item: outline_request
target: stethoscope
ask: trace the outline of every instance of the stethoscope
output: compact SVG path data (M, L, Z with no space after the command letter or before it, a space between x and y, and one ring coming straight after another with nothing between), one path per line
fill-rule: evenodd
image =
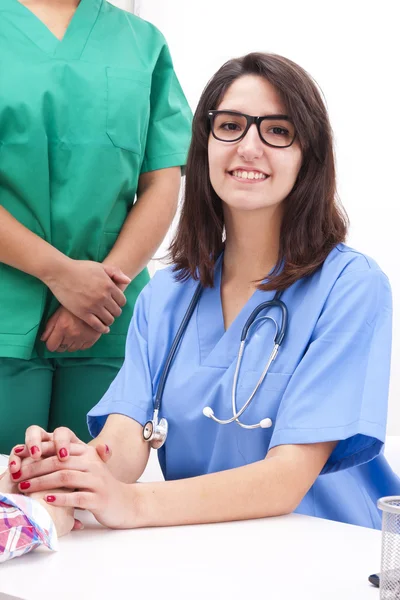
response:
M271 418L264 418L259 423L248 425L241 422L240 418L249 406L267 374L272 363L275 359L285 336L287 330L288 312L285 303L280 300L282 292L277 292L272 300L261 303L252 311L243 328L232 388L232 417L224 420L216 417L212 408L207 406L203 410L203 414L207 417L222 425L234 422L246 429L267 428L272 426ZM239 372L243 357L247 336L250 329L257 321L270 319L275 325L274 346L263 371L252 393L239 411L237 411L236 394ZM145 423L142 434L144 440L151 443L152 448L158 449L165 443L168 432L168 421L164 418L159 419L159 415L162 397L169 371L179 345L203 291L203 285L199 283L174 339L161 375L154 402L153 418ZM281 323L280 328L275 319L269 316L257 317L262 310L269 309L277 306L281 313Z

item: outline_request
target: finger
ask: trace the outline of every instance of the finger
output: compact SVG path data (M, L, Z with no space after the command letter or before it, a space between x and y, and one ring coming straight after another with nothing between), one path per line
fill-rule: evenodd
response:
M45 329L40 339L42 342L46 342L53 331L56 325L56 320L55 318L53 322L51 322L49 321L46 325Z
M112 280L118 285L128 285L130 284L132 280L126 275L121 271L120 272L114 273L112 277Z
M86 317L84 316L81 317L88 325L98 333L101 334L105 334L109 333L110 329L100 321L100 320L97 316L92 313L88 313Z
M26 445L21 446L16 446L11 454L10 454L8 467L10 472L11 473L16 475L13 479L20 479L21 477L20 471L22 466L26 465L33 462L33 458L32 458ZM42 442L41 447L41 457L47 457L55 455L55 445L53 441L49 441L47 442ZM18 452L18 454L14 454L14 452ZM22 451L20 452L21 447Z
M53 330L47 341L46 345L47 349L51 352L55 352L58 348L63 342L64 337L64 333L62 329L61 328L56 326Z
M23 491L41 491L51 488L42 486L50 484L46 483L42 484L43 478L52 474L56 474L61 471L73 470L87 473L91 467L87 459L84 455L86 450L84 445L80 444L73 444L71 447L71 454L68 461L60 461L57 455L54 454L39 461L30 459L25 459L19 472L11 474L14 483L29 482L29 485L22 488ZM33 489L30 485L34 482L37 484ZM56 488L63 487L58 485Z
M64 427L58 427L53 433L53 439L55 443L56 448L56 452L58 456L60 461L67 460L70 453L70 443L76 443L84 444L75 434L73 431L68 428Z
M83 524L80 520L76 519L74 519L74 523L73 530L82 530L84 529L84 525Z
M114 282L118 284L124 284L128 285L131 281L131 280L128 276L124 274L120 268L110 265L104 264L103 262L103 267L105 271Z
M28 472L27 467L30 465L40 465L42 461L37 461L30 457L28 451L24 451L25 457L21 459L13 455L10 455L9 464L9 469L13 482L17 482L32 476L36 472L43 473L40 467L33 467ZM42 444L41 459L57 456L56 447L54 441L44 442ZM85 450L85 444L81 443L77 444L72 442L70 450L70 456L81 456ZM60 458L56 458L57 465L61 464ZM35 468L40 470L35 472ZM52 472L47 470L46 472Z
M69 353L78 351L81 347L81 346L78 347L76 343L74 343L68 347L67 352Z
M124 294L119 288L115 286L115 287L112 291L111 295L115 302L121 307L125 306L126 302L126 298Z
M105 307L113 316L117 318L118 317L122 314L122 310L119 305L116 303L112 297L108 302L105 303Z
M57 456L57 449L53 440L49 442L42 442L42 448L41 457L42 459L51 457L52 456ZM70 448L70 456L80 456L84 453L86 444L82 443L71 443ZM38 464L38 461L34 461L29 455L27 458L22 459L22 465L23 467L29 464ZM63 462L58 459L57 457L58 462Z
M20 471L23 458L30 456L29 450L26 445L16 445L12 450L9 457L9 469L11 473L15 473Z
M109 459L110 459L112 455L110 447L106 444L97 444L96 447L96 451L99 456L104 463L107 463Z
M25 438L25 444L29 451L30 456L35 459L39 459L41 457L42 447L42 441L52 441L52 434L46 431L42 428L34 425L29 427L26 431Z
M114 317L107 309L103 307L99 307L97 310L96 315L105 325L109 326L113 324L115 319L114 318Z
M66 341L65 337L64 339L63 337L62 342L58 347L55 351L61 353L68 351L70 346L69 345Z
M74 507L75 508L87 510L96 510L98 505L96 494L91 492L74 492L70 493L58 493L45 496L44 500L54 506Z
M75 490L77 489L81 489L93 491L100 479L90 473L77 470L66 469L57 471L31 479L21 481L18 485L19 491L22 493L34 493L51 489L63 488ZM53 461L53 458L45 460ZM77 462L77 458L75 458L75 465Z

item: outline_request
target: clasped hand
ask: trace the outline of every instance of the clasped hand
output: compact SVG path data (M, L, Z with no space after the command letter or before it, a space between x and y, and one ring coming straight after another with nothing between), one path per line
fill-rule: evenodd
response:
M83 321L96 332L101 334L109 332L109 327L121 313L121 308L127 303L123 291L131 280L119 268L94 261L76 260L65 257L65 261L56 273L44 279L46 284L60 303L64 307L71 313Z
M110 452L105 444L95 447L82 443L69 429L61 428L54 433L63 431L64 438L67 431L73 443L68 443L68 452L64 447L64 457L60 458L59 444L56 444L52 438L53 434L46 434L47 440L36 446L33 460L26 446L16 447L10 457L10 476L21 493L34 493L63 489L50 494L43 494L43 499L51 506L88 509L103 526L116 529L132 528L140 526L138 506L138 485L122 483L114 477L105 463L109 458Z
M109 327L120 314L126 300L123 292L131 280L116 267L89 261L75 261L68 259L68 267L61 271L55 280L46 282L62 305L55 312L48 321L41 337L50 352L75 352L81 350L87 350L97 342L103 333L109 333Z

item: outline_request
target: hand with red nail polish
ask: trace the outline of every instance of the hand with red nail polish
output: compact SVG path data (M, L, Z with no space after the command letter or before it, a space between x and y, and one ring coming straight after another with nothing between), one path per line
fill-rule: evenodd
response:
M56 498L57 493L61 491L65 494L66 489L58 490L54 490L50 489L45 494L38 492L30 494L31 497L40 502L40 503L49 513L56 527L58 537L64 536L75 529L83 529L82 523L74 518L74 508L63 508L52 506L45 498Z

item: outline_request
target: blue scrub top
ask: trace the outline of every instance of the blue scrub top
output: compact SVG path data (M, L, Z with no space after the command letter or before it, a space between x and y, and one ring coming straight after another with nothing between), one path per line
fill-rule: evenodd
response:
M400 494L400 482L381 453L385 437L391 350L391 293L388 279L372 259L340 243L330 254L315 274L298 281L283 293L282 299L289 309L288 330L281 349L267 376L241 420L246 423L256 423L269 416L274 424L268 429L245 430L234 423L222 426L205 417L202 411L208 405L220 419L232 417L231 392L241 332L247 318L257 305L273 297L275 293L256 290L230 327L225 332L220 293L222 259L216 263L215 286L204 290L177 352L165 387L160 416L166 417L169 423L167 443L157 452L165 479L170 480L191 477L238 467L264 459L270 448L280 445L339 441L323 470L296 510L300 513L380 529L382 519L375 503L380 496ZM169 350L197 285L196 281L176 282L171 267L158 272L139 296L128 333L124 365L102 400L88 414L89 430L94 437L99 434L109 414L116 413L128 416L142 424L152 418L154 397ZM275 328L272 322L263 320L250 331L238 380L237 401L240 408L253 391L272 349ZM279 320L279 312L274 308L267 313Z

